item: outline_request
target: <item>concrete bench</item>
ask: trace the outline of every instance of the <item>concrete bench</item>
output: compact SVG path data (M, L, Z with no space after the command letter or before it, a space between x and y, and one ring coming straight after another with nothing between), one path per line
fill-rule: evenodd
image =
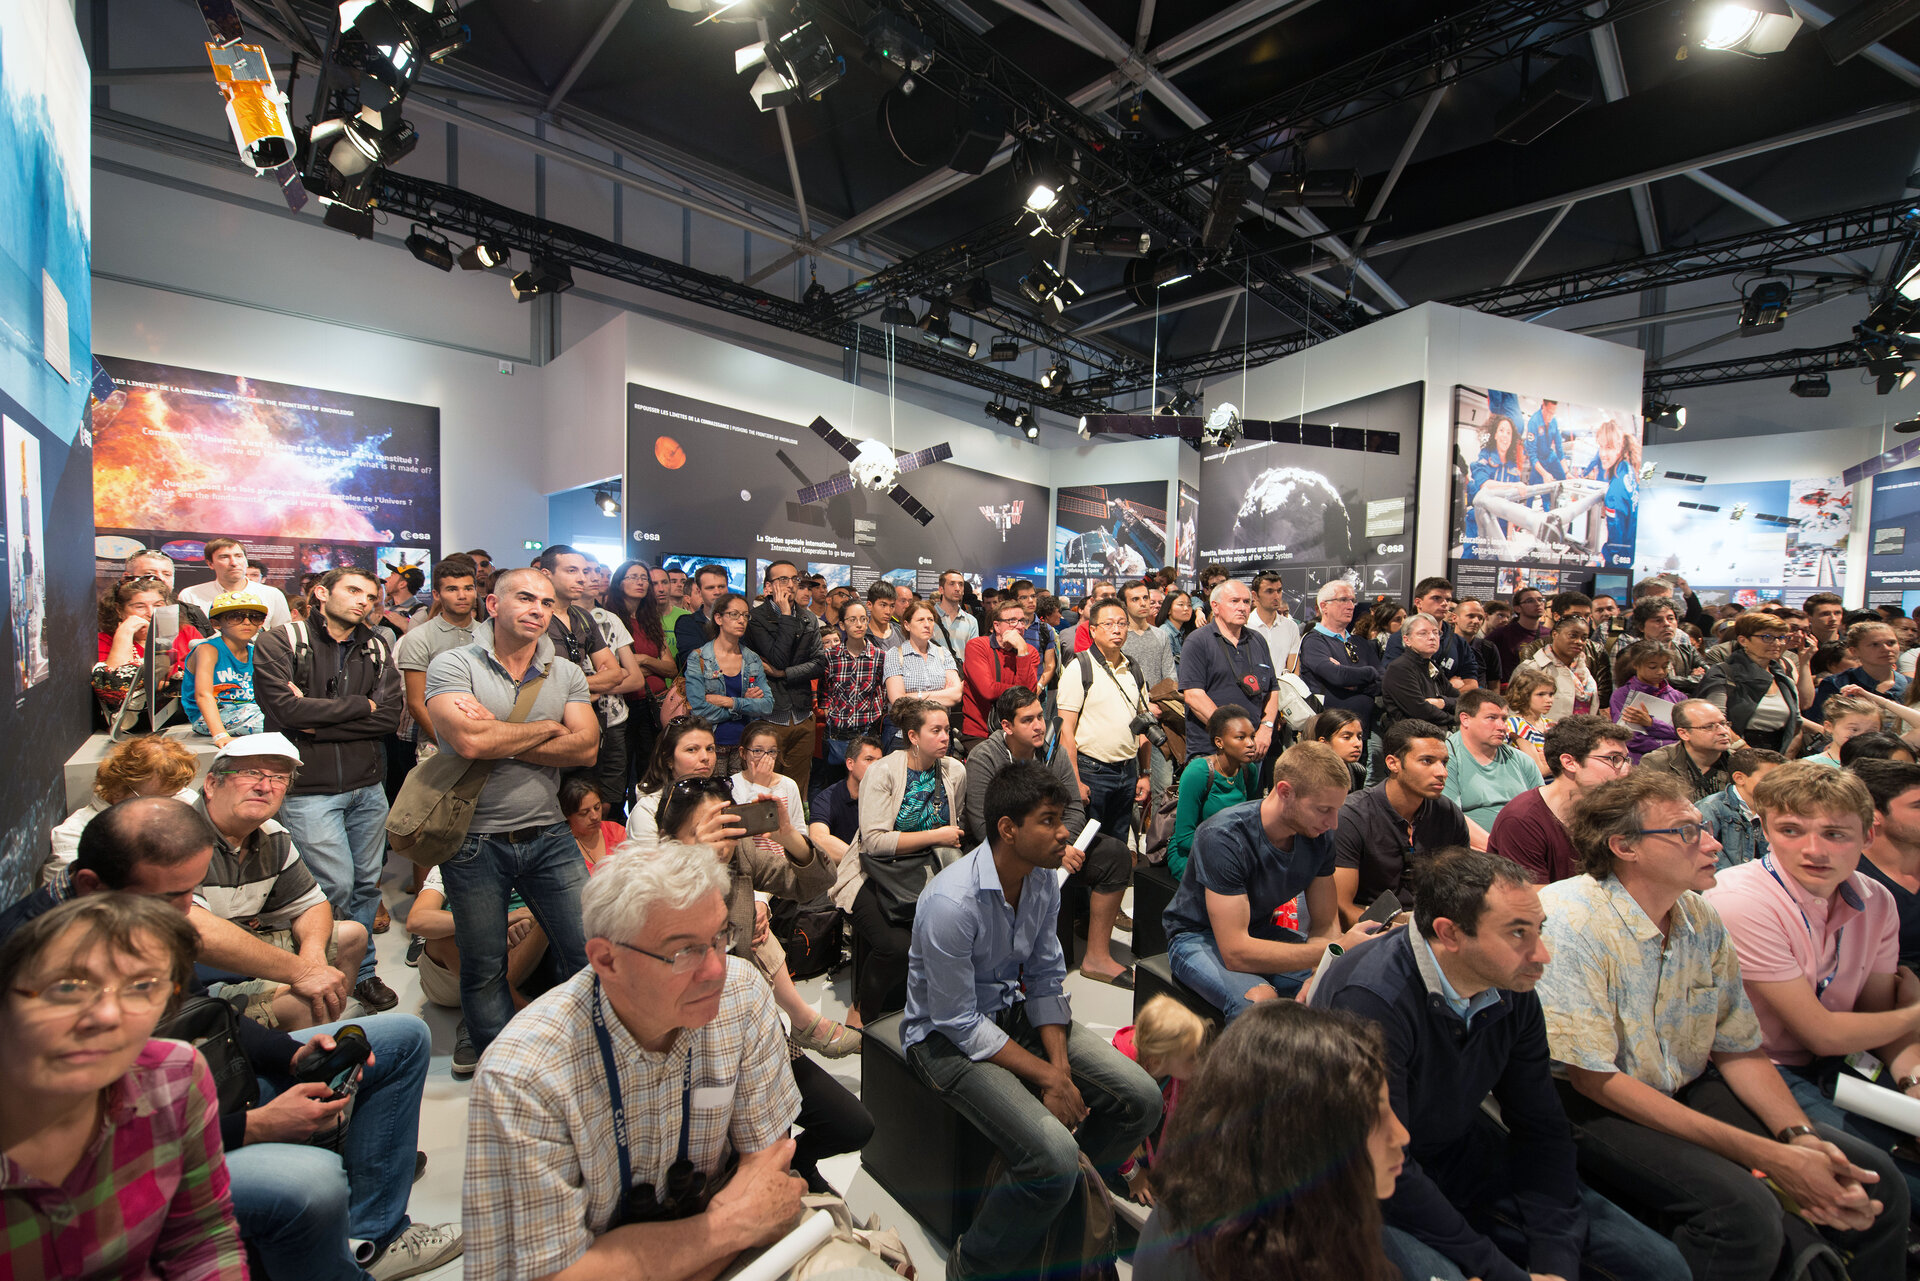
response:
M1171 971L1169 955L1162 953L1157 955L1137 958L1135 963L1136 981L1134 1008L1136 1020L1140 1011L1154 995L1169 995L1203 1018L1212 1020L1217 1027L1224 1027L1226 1020L1221 1010L1180 982Z
M874 1135L861 1154L861 1165L891 1196L917 1218L930 1234L949 1248L971 1222L984 1188L987 1169L996 1151L994 1144L915 1074L901 1047L902 1015L892 1014L864 1027L861 1048L861 1100L874 1120Z
M1168 952L1163 914L1179 887L1167 866L1142 862L1134 869L1132 914L1134 925L1132 936L1132 949L1136 957L1159 955Z

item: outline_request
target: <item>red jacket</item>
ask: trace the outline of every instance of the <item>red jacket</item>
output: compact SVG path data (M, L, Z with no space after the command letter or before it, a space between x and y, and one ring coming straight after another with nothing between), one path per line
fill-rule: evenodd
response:
M1014 686L1037 687L1042 655L1038 647L1029 644L1027 653L1015 659L995 644L990 636L968 640L964 650L963 673L963 734L971 738L983 738L999 727L994 718L994 704L1001 692Z

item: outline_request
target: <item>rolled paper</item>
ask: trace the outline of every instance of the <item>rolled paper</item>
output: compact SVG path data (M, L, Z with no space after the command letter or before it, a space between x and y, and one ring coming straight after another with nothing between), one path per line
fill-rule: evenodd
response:
M1845 1111L1882 1123L1909 1135L1920 1135L1920 1102L1901 1093L1843 1074L1837 1078L1834 1102Z
M1072 848L1085 853L1100 829L1100 821L1096 819L1089 819L1082 831L1072 844ZM1057 882L1063 885L1070 874L1066 867L1056 868Z
M771 1245L753 1261L747 1264L733 1277L732 1281L779 1281L810 1252L829 1239L833 1231L833 1219L825 1210L816 1210L783 1238Z

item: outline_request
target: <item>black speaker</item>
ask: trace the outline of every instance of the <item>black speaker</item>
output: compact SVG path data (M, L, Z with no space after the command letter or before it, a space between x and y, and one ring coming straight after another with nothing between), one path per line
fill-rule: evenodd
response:
M970 105L964 117L958 140L948 166L958 172L979 175L984 173L1007 133L1006 111L996 100L977 98Z

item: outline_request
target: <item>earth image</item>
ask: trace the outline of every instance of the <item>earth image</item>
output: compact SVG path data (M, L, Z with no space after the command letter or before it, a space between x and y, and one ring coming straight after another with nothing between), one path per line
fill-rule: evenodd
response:
M1234 549L1283 546L1293 560L1320 560L1345 563L1354 559L1355 532L1353 518L1338 490L1324 475L1301 467L1281 466L1262 471L1247 488L1231 535Z

